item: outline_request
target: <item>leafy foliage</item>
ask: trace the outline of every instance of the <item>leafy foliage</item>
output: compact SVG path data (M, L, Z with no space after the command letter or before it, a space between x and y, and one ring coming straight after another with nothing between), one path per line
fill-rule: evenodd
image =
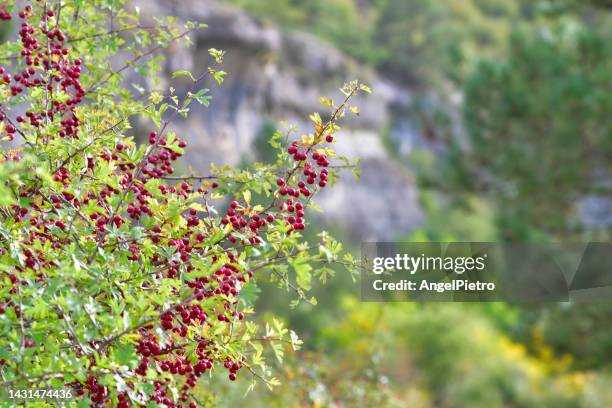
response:
M18 10L11 1L1 11L20 22L19 41L1 44L0 59L5 63L0 84L0 135L5 143L0 164L0 385L27 389L43 383L49 387L74 389L80 405L199 406L192 390L204 374L225 370L232 381L244 370L270 387L278 385L265 358L266 348L280 362L287 348L298 349L301 341L277 319L260 328L251 318L258 281L269 280L296 294L296 302L316 302L308 294L314 278L327 276L318 268L337 263L354 270L354 259L342 255L338 242L323 232L318 243L304 240L301 231L308 227L305 211L315 205L311 198L333 181L336 170L329 165L336 158L331 143L353 95L370 89L355 81L343 86L344 101L329 104L329 122L313 113L313 133L292 140L294 133L276 134L271 141L278 151L274 163L256 164L244 169L213 168L210 175L174 176L173 163L183 155L188 144L171 129L174 118L188 115L193 102L207 106L211 101L210 91L199 86L208 75L221 84L227 74L220 67L225 52L210 48L211 65L201 73L175 72L171 77L190 81L191 87L183 96L161 85L162 50L177 41L189 46L191 33L205 26L160 15L152 27L141 24L138 10L130 10L122 0L45 1ZM137 145L129 123L138 117L151 125L148 144ZM131 71L147 79L151 89L133 83L134 91L124 86L123 75ZM253 203L255 194L265 200L265 204ZM122 56L119 66L111 58L118 54ZM229 208L220 214L220 207L229 201Z
M466 188L490 198L497 209L502 236L508 239L529 239L542 234L568 237L584 229L575 212L577 201L588 195L607 195L604 179L610 175L609 157L612 152L610 133L610 114L612 110L612 100L608 91L611 83L612 51L604 34L579 29L575 34L553 37L517 35L513 38L508 59L504 61L482 61L465 86L465 123L470 147L468 152L457 143L453 148L444 178L451 189Z

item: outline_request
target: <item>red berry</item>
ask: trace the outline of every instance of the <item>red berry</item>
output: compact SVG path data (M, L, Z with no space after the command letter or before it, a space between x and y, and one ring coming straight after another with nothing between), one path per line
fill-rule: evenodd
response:
M334 137L331 135L327 135L326 137L326 141L329 143L333 142L334 141Z

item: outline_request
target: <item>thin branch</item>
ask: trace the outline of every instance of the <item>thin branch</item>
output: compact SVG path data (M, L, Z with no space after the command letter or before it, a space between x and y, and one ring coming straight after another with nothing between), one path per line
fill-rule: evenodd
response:
M112 77L117 75L129 68L141 59L151 55L162 49L166 48L166 46L162 44L152 48L146 52L142 54L137 55L129 61L123 66L117 70L111 72L105 77L92 86L85 92L86 94L94 92L98 88L107 83ZM196 29L188 29L182 33L170 39L171 42L176 41L186 36Z
M265 382L268 387L272 387L275 385L274 384L260 374L255 371L250 365L245 362L243 362L242 365L248 369L254 376Z
M128 31L136 30L138 29L148 31L153 31L157 29L162 29L166 27L143 26L137 25L126 27L119 29L110 30L106 32L93 34L91 35L73 38L69 38L65 41L68 43L77 42L84 40L105 37L117 34Z
M159 178L166 180L178 181L197 180L195 181L208 180L216 179L219 177L215 175L203 176L190 175L188 176L164 176Z
M54 300L58 303L56 303L56 307L64 322L68 331L75 342L79 347L81 349L82 353L86 355L90 355L90 352L86 351L86 350L83 344L79 341L77 336L66 314L61 307L58 301L56 296L54 296Z

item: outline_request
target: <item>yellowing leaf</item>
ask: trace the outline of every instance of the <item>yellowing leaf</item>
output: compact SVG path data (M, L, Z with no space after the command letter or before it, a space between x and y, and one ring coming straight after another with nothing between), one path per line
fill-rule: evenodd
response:
M197 211L205 212L206 210L205 208L202 204L198 203L191 203L189 206L189 208L195 209Z
M315 112L308 117L316 124L321 124L322 122L322 120L319 114L320 113Z
M366 84L361 84L359 88L362 91L371 94L372 92L371 88L365 85Z
M323 97L322 96L319 100L322 105L327 107L334 108L334 101L331 99Z
M243 197L246 203L249 204L250 204L251 197L251 193L250 190L247 190L243 192Z
M302 135L301 140L302 144L306 146L310 146L310 145L314 144L315 138L313 134L310 134L306 135Z
M150 100L155 104L156 104L160 103L163 99L163 95L162 95L155 91L153 91L149 97Z

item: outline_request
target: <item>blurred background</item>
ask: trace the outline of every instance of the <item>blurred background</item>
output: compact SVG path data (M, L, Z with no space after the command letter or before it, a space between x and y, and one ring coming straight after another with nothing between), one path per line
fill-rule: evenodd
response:
M320 109L319 96L339 97L338 87L355 77L372 86L374 94L357 102L362 114L349 120L338 141L339 152L362 161L359 181L349 172L316 201L323 209L309 231L328 230L357 255L362 241L465 241L576 242L609 240L612 227L612 3L608 0L215 0L134 1L149 15L172 15L206 22L210 27L197 35L193 48L169 50L166 72L188 69L198 73L209 64L207 49L213 47L226 50L227 81L220 87L209 83L214 99L209 108L201 108L178 126L193 148L184 168L206 174L210 163L240 165L275 158L267 140L284 120L308 132L308 114ZM380 304L359 302L359 286L339 269L334 277L315 291L319 305L289 308L292 294L264 284L257 302L259 319L281 316L306 342L303 351L287 354L287 363L275 368L282 385L271 392L261 385L243 399L245 387L221 381L213 386L221 406L288 407L409 407L421 408L504 407L612 407L612 302L591 304ZM215 398L206 389L201 398Z
M185 172L208 173L210 164L238 166L275 159L267 140L286 121L308 132L308 115L320 109L319 96L339 98L338 87L355 78L372 86L374 93L357 101L362 114L346 122L336 149L348 157L361 160L359 181L349 172L316 200L324 212L315 214L308 233L327 229L358 257L362 241L480 241L563 242L609 241L612 227L612 0L133 0L146 16L172 15L209 24L209 28L198 33L191 48L170 48L163 64L168 76L179 69L200 73L210 64L208 49L212 47L228 51L223 68L228 74L224 85L208 84L214 99L209 108L193 107L189 119L176 125L192 149L182 165ZM274 368L282 385L269 392L262 384L244 398L249 379L242 375L237 384L222 380L199 392L203 401L214 400L222 406L277 407L551 408L612 407L612 302L535 305L497 303L469 304L362 303L359 299L359 285L339 269L327 283L314 289L319 305L289 308L293 294L264 284L257 300L258 319L280 316L306 342L302 351L286 354L287 362ZM133 78L135 85L155 86L146 78Z

